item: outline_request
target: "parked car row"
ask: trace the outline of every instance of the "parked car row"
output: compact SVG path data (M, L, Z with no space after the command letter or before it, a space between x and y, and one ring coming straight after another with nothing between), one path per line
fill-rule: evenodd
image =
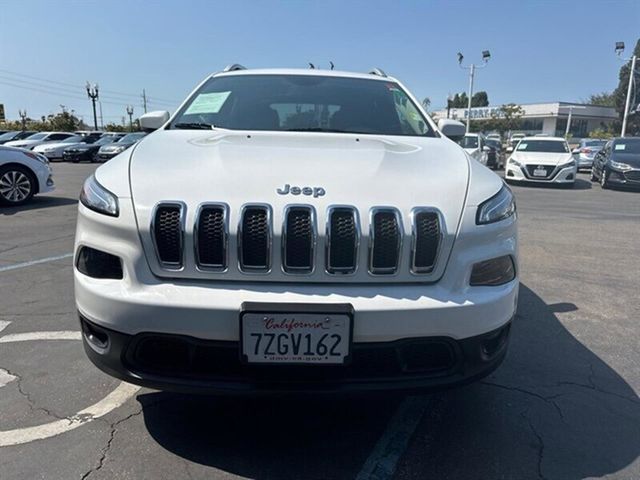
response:
M492 169L499 169L504 168L504 163L505 153L500 141L494 137L485 137L481 134L475 133L468 133L458 142L462 147L470 156L484 165Z
M63 132L34 132L24 131L22 132L6 132L0 136L0 143L8 147L15 147L33 151L44 155L49 161L64 160L73 162L86 161L92 162L97 161L106 161L125 150L134 144L146 134L142 132L129 133L89 131Z

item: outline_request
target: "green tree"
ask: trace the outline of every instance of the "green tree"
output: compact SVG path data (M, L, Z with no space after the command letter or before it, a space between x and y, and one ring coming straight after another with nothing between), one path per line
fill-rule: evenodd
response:
M503 135L507 132L519 129L521 125L521 118L524 113L523 107L512 103L501 106L496 113L492 113L491 118L482 122L482 129L485 131L496 131Z
M489 105L488 95L486 91L479 91L474 94L471 101L471 106L474 107L485 107Z
M613 92L600 92L602 93L592 94L583 102L592 105L612 107L616 106L615 105L615 97Z
M618 87L614 90L613 94L615 106L619 114L620 120L622 121L624 110L631 67L630 62L626 62L620 69L619 74L619 82ZM627 131L627 135L632 136L640 135L640 114L636 113L628 116ZM630 107L633 111L638 104L638 88L635 89L636 98L631 100ZM640 57L640 38L636 43L633 54ZM637 85L640 80L638 73L638 61L636 64L635 80ZM634 90L631 91L633 95Z

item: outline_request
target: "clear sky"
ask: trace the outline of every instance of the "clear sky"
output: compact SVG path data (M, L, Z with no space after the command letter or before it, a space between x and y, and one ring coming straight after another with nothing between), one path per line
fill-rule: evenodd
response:
M600 1L372 1L150 1L0 0L0 103L4 103L8 119L17 119L19 109L26 109L32 118L59 111L62 103L91 123L91 106L83 86L87 80L100 83L104 122L121 122L127 104L133 104L136 117L142 110L139 95L145 87L151 109L173 109L203 77L233 62L250 67L306 67L308 61L326 67L331 59L339 70L367 71L376 65L405 83L419 98L431 97L433 109L444 105L448 94L467 90L468 76L457 65L456 52L463 52L466 60L480 63L482 50L489 49L493 59L476 77L476 90L487 90L491 104L549 101L581 101L593 93L615 89L620 63L614 54L614 41L625 41L629 53L640 35L640 0Z

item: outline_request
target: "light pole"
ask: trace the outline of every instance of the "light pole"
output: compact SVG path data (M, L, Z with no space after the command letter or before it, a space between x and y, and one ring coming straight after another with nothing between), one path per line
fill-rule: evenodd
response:
M468 106L467 110L466 133L469 133L470 129L471 105L472 98L473 94L473 85L474 81L475 71L477 69L486 67L487 63L491 57L489 50L482 51L482 59L483 63L479 65L472 64L468 66L463 66L462 64L464 57L462 53L458 52L457 54L458 58L458 62L461 68L470 70L469 81Z
M27 113L26 108L23 112L23 110L19 110L19 115L21 119L22 125L22 129L23 131L26 130L26 125Z
M453 101L453 97L450 93L447 98L447 119L451 118L450 117L450 116L451 105Z
M632 86L634 80L636 61L637 58L635 54L630 58L624 58L620 55L624 52L625 46L624 42L616 42L615 47L615 51L619 58L621 58L625 63L631 60L631 68L629 74L629 78L627 91L624 111L623 116L623 120L621 132L621 137L625 137L627 124L627 120L631 98Z
M86 89L88 97L90 98L92 102L94 122L94 127L97 132L98 129L96 109L96 102L99 97L99 90L97 84L89 85L91 84L87 81L86 85Z
M130 125L130 130L132 133L133 129L132 120L132 116L134 112L133 106L127 104L126 111L129 117Z
M569 110L567 121L565 132L565 139L568 139L570 131L572 116L573 109L583 109L587 107L582 106L578 106L570 105L569 108L568 106Z

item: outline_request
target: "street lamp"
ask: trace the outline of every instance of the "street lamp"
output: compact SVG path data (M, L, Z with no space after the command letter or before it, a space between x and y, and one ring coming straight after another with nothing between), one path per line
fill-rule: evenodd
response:
M94 122L94 127L97 132L98 129L97 121L96 106L96 102L99 97L99 89L97 84L92 85L87 81L86 85L86 89L88 97L90 98L92 102Z
M625 137L627 124L627 120L631 98L632 85L634 80L636 61L637 58L635 54L630 58L623 58L622 53L624 52L625 46L624 42L615 42L615 51L619 58L625 62L625 63L631 60L631 68L629 74L629 78L626 98L624 111L623 116L623 120L621 132L621 137Z
M468 66L463 66L462 63L464 59L464 55L460 52L457 53L458 61L461 68L470 70L469 78L469 82L468 105L467 110L466 133L469 133L470 129L471 107L471 102L473 94L473 86L475 71L477 69L486 67L488 62L491 57L489 50L483 50L482 53L482 64L480 65L471 64Z
M126 111L129 117L130 123L130 130L132 133L133 129L132 120L132 116L134 112L134 110L133 106L129 105L126 106Z

